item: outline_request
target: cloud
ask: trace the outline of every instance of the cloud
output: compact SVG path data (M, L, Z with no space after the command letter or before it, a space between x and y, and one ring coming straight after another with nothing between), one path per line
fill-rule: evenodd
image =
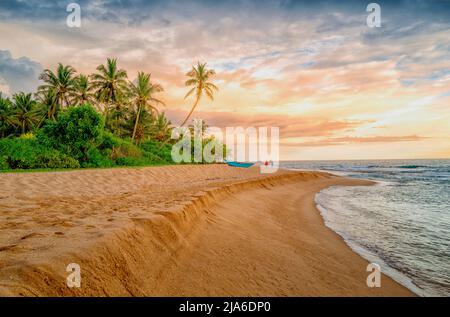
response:
M349 136L343 137L329 138L316 141L296 142L284 142L280 145L288 147L318 147L340 145L350 144L367 143L384 143L403 142L420 141L428 138L426 137L414 135L409 135L407 136L381 136L359 137L355 137Z
M221 128L230 127L280 127L280 138L310 137L329 136L335 133L343 131L349 131L366 122L360 121L334 120L329 120L322 118L308 118L297 116L262 114L257 115L251 114L240 114L228 112L196 112L192 118L202 119L209 126L213 126ZM165 113L173 123L180 123L188 113L177 109L167 109Z
M10 88L6 81L1 77L0 78L0 93L7 96L12 94L11 93Z
M332 12L332 13L324 15L321 20L321 23L317 26L316 31L319 33L324 33L329 32L333 33L338 30L340 31L344 29L358 28L365 22L365 18L364 14L357 16L353 16L349 17L348 14L345 14L337 12Z
M138 71L152 72L152 79L164 86L165 92L157 95L168 104L167 113L174 123L181 122L193 101L183 99L187 91L184 86L185 74L196 61L208 62L208 66L216 70L215 82L220 89L212 103L203 98L194 115L215 126L279 126L283 139L305 137L309 144L351 144L347 147L368 147L381 142L400 142L401 137L379 139L369 136L379 134L382 125L384 135L400 136L427 135L434 138L428 142L438 144L437 135L450 133L447 123L450 115L448 95L430 100L424 98L448 93L450 62L450 1L382 1L382 28L369 29L366 24L366 4L360 1L232 0L225 1L193 0L180 1L170 0L153 1L135 0L80 0L83 27L70 29L65 24L67 13L64 7L71 1L10 0L0 2L0 47L8 51L0 51L0 89L6 91L31 90L38 85L37 77L42 68L55 69L58 62L71 65L80 72L89 74L108 57L118 57L119 67L127 70L130 80L134 79ZM422 144L411 142L398 145L415 147L420 152ZM349 134L369 139L338 139Z
M0 50L0 88L9 90L4 93L12 94L20 91L29 92L34 92L39 84L38 76L42 71L42 66L38 63L26 57L13 58L10 52L6 50Z
M50 19L54 18L58 16L66 15L65 11L66 7L69 2L63 1L51 1L29 0L25 1L19 0L9 0L5 1L0 1L0 18L4 20L5 19ZM84 3L87 1L81 0L80 3Z

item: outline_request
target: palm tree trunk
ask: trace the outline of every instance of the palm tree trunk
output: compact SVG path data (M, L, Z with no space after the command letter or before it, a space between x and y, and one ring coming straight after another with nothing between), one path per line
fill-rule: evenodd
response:
M105 103L103 111L103 114L105 119L105 123L106 125L106 121L108 117L109 111L109 107L107 103Z
M135 138L136 131L140 116L140 110L141 112L140 106L138 106L138 110L137 112L136 119L133 131L132 140L136 139Z
M189 119L192 114L199 103L200 99L201 99L201 95L198 95L198 96L195 103L194 104L191 110L184 121L183 122L180 127L184 126L184 125Z
M198 96L195 103L194 104L191 110L184 121L183 122L180 126L181 127L183 127L186 122L187 122L197 106L198 105L201 98L201 95L198 95ZM167 139L161 144L159 149L162 149L167 143L169 139Z
M68 105L70 105L68 100L66 95L65 97L64 95L64 99L66 104L66 108L70 106Z
M43 116L42 117L39 121L37 125L37 128L40 128L45 120L46 116L45 118L45 115Z

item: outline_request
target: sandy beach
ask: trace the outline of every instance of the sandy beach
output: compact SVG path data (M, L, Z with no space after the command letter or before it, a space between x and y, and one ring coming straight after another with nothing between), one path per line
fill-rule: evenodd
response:
M368 288L366 284L368 262L352 251L339 236L325 226L314 202L314 195L323 188L334 185L371 185L368 181L348 179L321 172L280 171L274 174L260 174L257 168L246 169L232 168L224 165L186 166L132 168L39 173L0 173L0 295L5 296L357 296L410 296L414 294L383 274L380 288ZM78 263L81 268L81 288L66 287L66 268L69 263Z

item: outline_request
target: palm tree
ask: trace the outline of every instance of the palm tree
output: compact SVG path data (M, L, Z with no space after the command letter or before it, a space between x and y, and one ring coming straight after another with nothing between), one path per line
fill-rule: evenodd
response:
M123 129L126 124L126 119L131 116L130 109L132 108L129 101L128 96L123 96L118 98L117 102L112 105L108 113L108 117L106 121L106 127L113 133L119 136L119 137L123 137L124 132ZM131 125L132 130L133 125Z
M3 97L0 91L0 134L2 138L9 134L13 128L14 127L14 123L12 113L12 105L11 101L7 98L3 98Z
M95 99L93 91L94 87L91 84L89 80L88 76L81 74L80 75L76 77L75 81L74 90L71 95L72 99L72 103L75 105L79 105L87 103L94 105L95 103Z
M38 102L38 105L36 109L36 113L41 119L37 126L39 126L47 119L55 121L58 113L60 110L60 104L58 103L58 99L56 94L54 90L48 90L46 91L42 91L35 94Z
M38 119L35 112L36 101L32 99L32 93L26 94L22 92L14 95L13 98L14 102L12 112L13 110L12 119L16 126L20 127L22 135L23 134L32 129L32 128Z
M197 67L193 66L191 71L190 71L185 75L191 78L185 82L185 86L195 86L186 94L185 99L195 92L196 99L194 104L191 110L181 125L182 126L187 122L202 98L202 95L205 94L210 100L214 100L214 91L219 91L218 87L208 81L216 74L214 70L206 68L206 63L201 64L198 61Z
M139 117L137 113L137 109L132 110L124 126L128 130L126 131L131 131L131 135L135 130L134 141L138 144L147 136L151 136L153 133L153 127L154 113L144 108L139 111ZM139 118L137 125L136 122L136 118Z
M163 113L159 113L154 119L152 123L152 135L157 141L162 142L163 142L169 139L170 137L171 132L172 128L170 127L171 123L166 117L164 111Z
M69 97L72 93L74 89L75 84L75 80L74 76L76 72L74 68L69 65L65 66L60 63L59 62L56 74L52 70L47 69L40 75L39 79L43 80L46 84L39 86L38 91L41 93L48 93L52 90L54 92L59 105L68 107L70 106Z
M105 117L107 116L108 106L113 103L117 102L121 95L125 94L128 88L127 73L125 70L117 68L117 60L108 58L106 66L104 65L99 65L97 68L97 73L91 75L92 79L92 84L94 88L97 99L101 102L105 103Z
M132 103L136 106L136 115L135 124L133 130L132 139L135 139L137 127L139 122L139 118L143 109L147 110L152 114L157 113L158 109L154 106L158 104L165 105L162 101L153 97L153 94L164 91L163 90L162 86L158 84L153 84L150 80L151 74L146 74L143 72L139 72L136 84L130 83L130 89L131 99Z

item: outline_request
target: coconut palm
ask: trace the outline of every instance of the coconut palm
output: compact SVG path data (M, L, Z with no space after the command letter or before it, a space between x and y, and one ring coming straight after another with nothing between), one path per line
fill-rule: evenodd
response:
M27 133L25 132L30 131L38 120L38 118L35 111L36 101L32 99L32 93L26 94L22 92L14 95L13 98L14 101L12 111L12 120L15 125L20 128L22 134Z
M108 108L110 105L118 101L121 96L126 93L128 86L127 76L127 72L122 69L118 69L117 64L117 60L108 58L106 65L99 65L97 68L97 73L91 75L93 88L94 87L96 96L99 101L105 104L105 116L107 116Z
M139 117L137 114L137 109L133 109L124 125L124 128L132 133L135 132L134 136L134 140L138 145L146 136L152 136L153 132L153 127L154 113L144 108L139 111ZM138 123L135 122L138 117Z
M4 98L0 91L0 135L2 138L6 136L11 132L12 132L14 126L12 109L12 105L11 101L7 98Z
M73 105L79 105L87 103L94 105L95 103L95 97L93 92L94 88L91 84L88 76L81 74L75 78L75 82L74 89L71 94L72 100Z
M185 82L185 86L195 86L186 94L185 99L191 95L191 94L195 93L195 102L186 118L181 125L182 126L187 122L198 105L204 93L210 100L214 100L214 92L219 90L217 86L210 82L211 78L216 74L214 70L206 68L206 63L200 64L202 63L198 62L197 67L193 66L191 71L190 71L185 75L191 78Z
M65 66L59 63L56 73L48 69L44 70L44 72L40 75L39 79L43 80L46 84L39 86L38 91L41 93L48 93L52 90L55 94L57 99L58 104L64 107L70 106L69 97L72 93L74 89L75 84L75 80L74 76L76 72L74 68L68 65Z
M106 127L112 132L120 137L124 136L125 131L126 121L131 115L130 110L132 107L128 98L128 96L122 96L111 106L108 112L108 116L106 122ZM130 130L132 130L133 126L132 124Z
M136 113L135 124L133 130L132 139L135 139L137 129L142 109L150 112L150 114L154 114L158 112L156 105L164 105L164 102L152 96L155 95L153 94L164 91L161 85L152 83L150 79L151 74L146 74L143 72L139 72L137 77L136 84L130 82L130 91L131 101L135 108Z
M55 121L57 117L57 115L61 108L56 94L54 90L48 90L46 91L42 91L35 94L37 99L38 104L36 108L36 113L41 119L38 125L39 126L47 119Z
M154 119L152 123L152 137L158 141L163 142L167 141L170 137L172 128L170 127L171 123L166 117L164 111L163 113L159 113Z

